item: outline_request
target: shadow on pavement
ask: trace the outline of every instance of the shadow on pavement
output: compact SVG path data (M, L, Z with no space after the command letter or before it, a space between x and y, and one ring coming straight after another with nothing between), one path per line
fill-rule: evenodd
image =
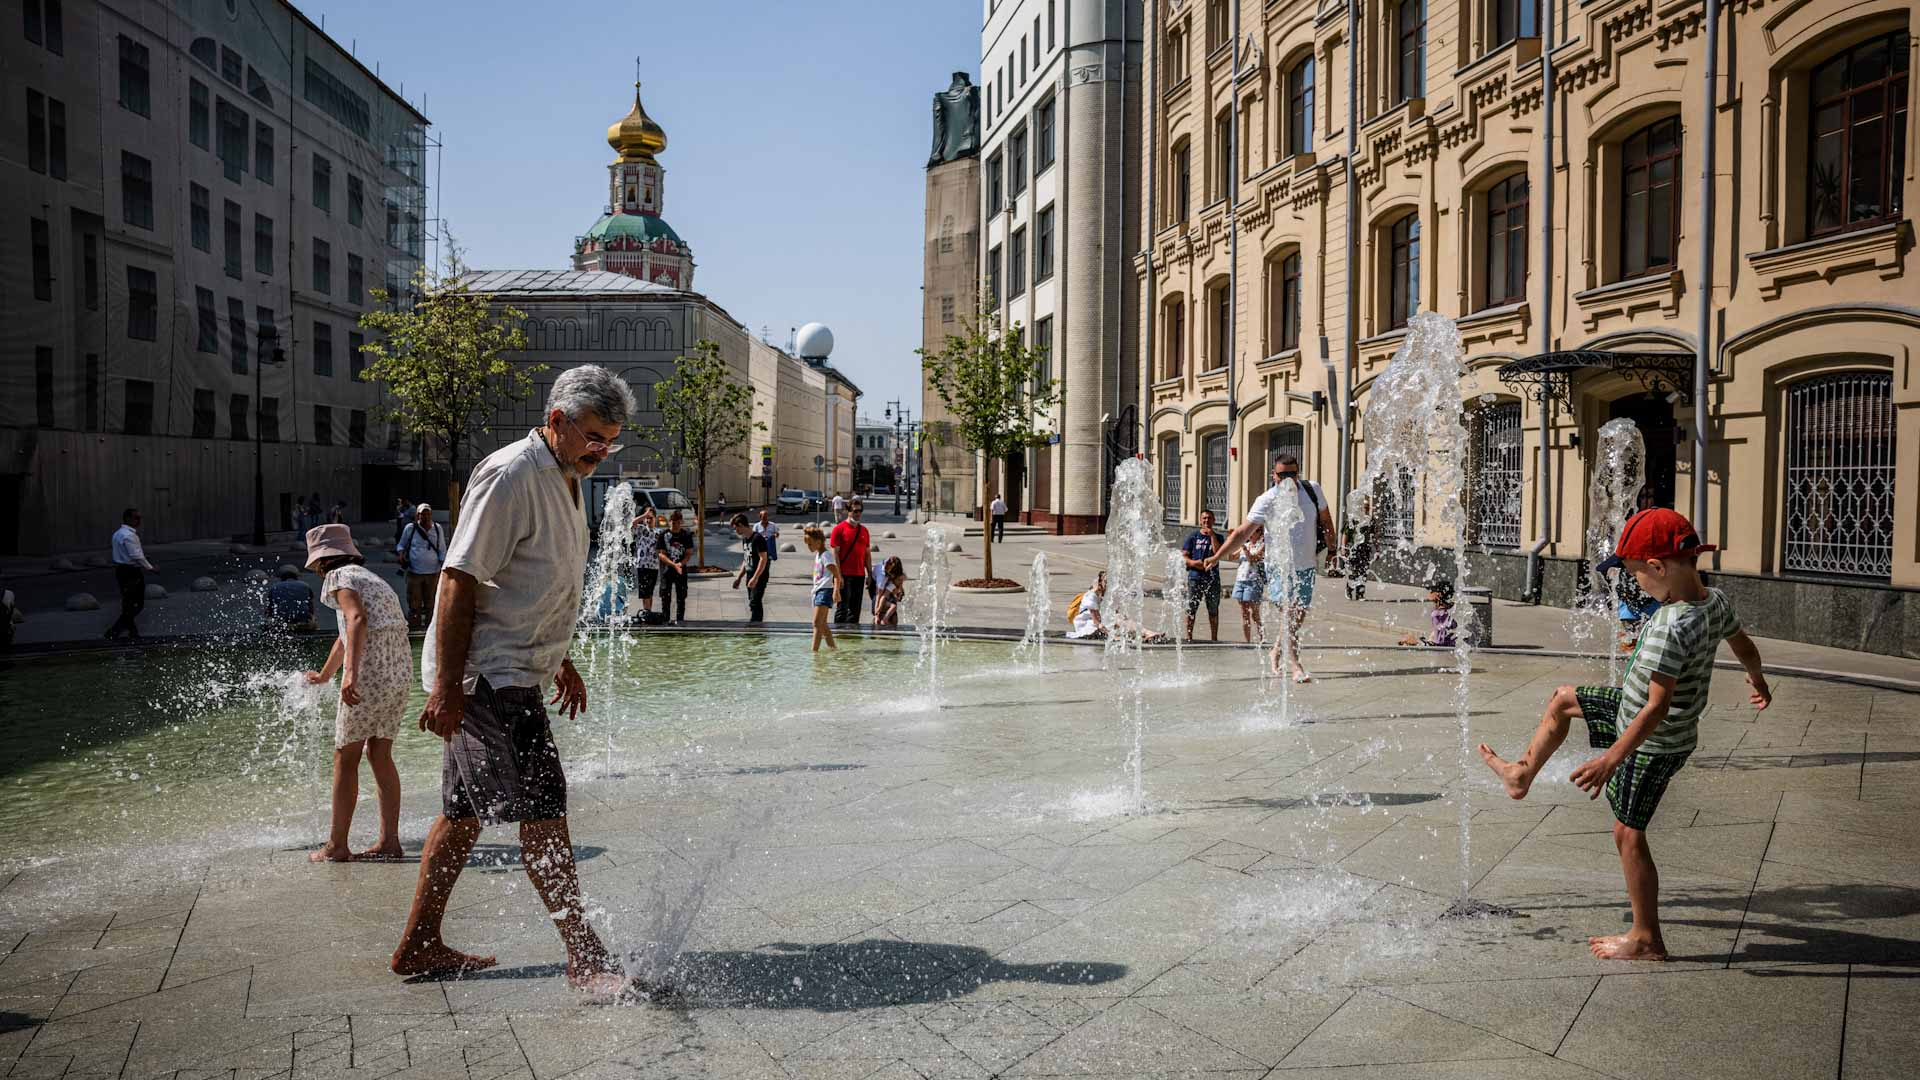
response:
M932 1003L963 997L983 985L1000 982L1095 986L1117 980L1127 973L1126 965L1098 962L1011 964L996 960L985 950L975 946L880 939L817 945L772 943L752 951L689 951L678 958L673 979L688 1005L840 1011L890 1005Z

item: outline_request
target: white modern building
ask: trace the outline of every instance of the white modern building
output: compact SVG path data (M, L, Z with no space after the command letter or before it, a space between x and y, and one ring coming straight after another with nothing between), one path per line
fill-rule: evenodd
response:
M983 484L1003 493L1019 519L1049 525L1061 533L1090 533L1102 528L1110 469L1137 446L1136 286L1128 261L1136 248L1140 112L1141 0L984 0L981 64L981 292L1006 328L1018 327L1030 343L1046 349L1061 401L1052 413L1050 443L1009 457L983 472Z

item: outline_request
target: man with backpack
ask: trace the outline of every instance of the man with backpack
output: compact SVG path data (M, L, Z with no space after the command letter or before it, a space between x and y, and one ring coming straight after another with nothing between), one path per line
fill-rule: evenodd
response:
M415 508L414 519L403 530L395 549L405 576L409 626L416 630L425 629L432 619L437 596L437 587L446 546L444 532L434 519L431 505L422 502Z
M1294 642L1291 659L1293 680L1304 684L1312 678L1299 661L1298 636L1313 600L1319 552L1336 546L1336 536L1328 503L1318 484L1300 478L1298 457L1285 451L1275 457L1272 476L1273 486L1254 501L1245 521L1233 530L1209 561L1215 565L1238 549L1263 526L1268 545L1292 542L1293 582L1270 581L1270 595L1282 604L1290 633L1275 643L1278 650L1281 640ZM1280 499L1298 499L1299 512L1287 536L1278 534Z

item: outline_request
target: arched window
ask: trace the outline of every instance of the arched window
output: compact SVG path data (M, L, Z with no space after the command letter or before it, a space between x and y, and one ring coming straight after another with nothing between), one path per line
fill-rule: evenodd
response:
M1186 336L1184 299L1176 294L1166 302L1164 364L1164 378L1175 378L1184 374Z
M1620 187L1622 205L1620 251L1620 277L1628 278L1675 269L1681 192L1678 180L1682 154L1681 129L1678 116L1656 121L1627 137L1622 143Z
M1269 260L1267 273L1268 295L1268 350L1270 354L1299 348L1301 321L1301 291L1302 261L1298 249Z
M1530 38L1539 36L1538 23L1538 0L1493 0L1493 37L1496 45L1503 45L1520 38Z
M1284 144L1289 154L1297 155L1312 152L1314 145L1313 122L1314 118L1315 60L1309 55L1291 68L1286 75L1288 110Z
M1491 306L1522 301L1526 298L1528 238L1527 234L1529 191L1528 177L1523 171L1496 183L1487 193L1484 242L1486 255L1485 304Z
M1168 524L1178 524L1182 517L1180 444L1178 436L1170 436L1160 443L1161 498L1163 506L1163 521Z
M1807 162L1808 234L1814 236L1895 220L1900 216L1905 154L1909 75L1908 36L1904 29L1863 42L1814 69L1810 86L1811 110Z
M1395 88L1394 105L1412 98L1424 96L1425 34L1426 0L1401 0L1396 10L1395 30L1398 79Z
M1202 489L1202 502L1199 509L1212 511L1217 521L1225 520L1228 500L1228 438L1225 432L1217 432L1203 437L1201 441Z
M1469 541L1484 548L1511 549L1519 547L1522 504L1522 449L1521 404L1516 401L1501 401L1476 407L1469 415L1471 449L1468 497Z
M1269 430L1266 460L1266 470L1262 475L1262 483L1266 482L1271 475L1274 464L1282 454L1290 454L1296 462L1304 463L1304 429L1300 424L1288 423Z
M1388 329L1403 328L1418 308L1420 265L1420 227L1417 214L1409 214L1397 220L1387 231L1388 249L1388 269L1386 325Z
M1184 224L1189 220L1192 190L1191 177L1191 142L1184 139L1174 145L1170 156L1169 191L1169 224Z
M1888 371L1849 371L1816 377L1792 384L1786 392L1784 523L1784 571L1887 579L1890 575L1894 520L1895 419Z
M1206 334L1208 370L1217 370L1227 366L1234 347L1232 292L1230 279L1223 276L1210 283L1207 292L1207 323Z

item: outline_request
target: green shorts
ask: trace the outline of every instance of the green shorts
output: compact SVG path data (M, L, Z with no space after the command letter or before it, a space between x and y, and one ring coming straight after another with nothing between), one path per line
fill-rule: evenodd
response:
M1617 820L1628 827L1641 830L1646 829L1668 784L1689 758L1690 753L1658 754L1636 751L1611 776L1606 787L1607 798ZM1589 732L1590 745L1604 749L1612 746L1620 736L1619 711L1623 691L1617 686L1576 686L1576 696Z

